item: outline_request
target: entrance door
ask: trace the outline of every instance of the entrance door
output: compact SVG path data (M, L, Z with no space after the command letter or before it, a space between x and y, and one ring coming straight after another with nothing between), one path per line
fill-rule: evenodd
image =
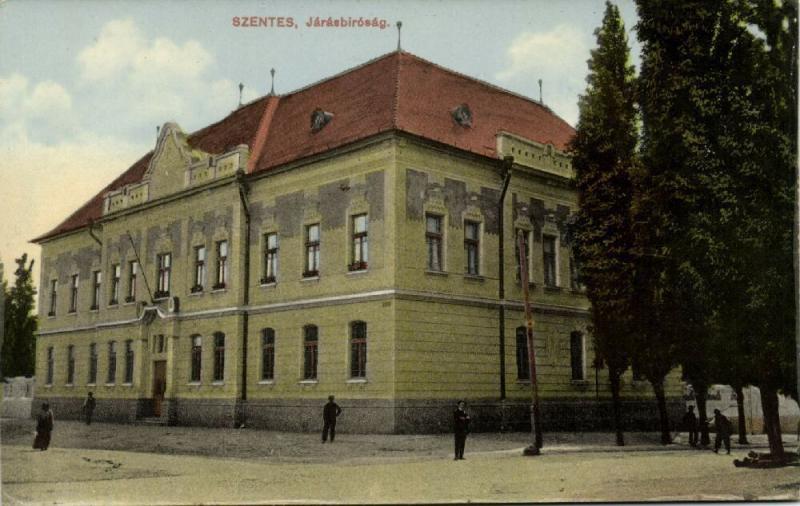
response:
M154 361L153 392L153 406L154 416L160 417L162 413L162 405L166 388L166 361Z

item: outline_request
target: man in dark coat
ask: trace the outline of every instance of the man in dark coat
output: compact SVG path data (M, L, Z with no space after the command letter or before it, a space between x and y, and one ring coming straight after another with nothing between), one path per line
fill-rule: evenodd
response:
M93 413L95 409L96 405L96 401L94 397L92 392L88 392L87 398L83 404L83 408L85 419L86 424L90 425L92 421Z
M733 431L732 425L728 418L721 414L720 409L714 409L714 424L716 433L713 452L718 452L723 442L727 452L727 454L730 454L730 437Z
M463 400L458 402L457 408L454 412L454 426L455 448L455 455L454 460L463 460L466 437L469 432L469 426L470 418L465 410L465 403Z
M324 407L323 412L323 417L324 425L322 435L322 444L327 441L328 434L330 431L330 440L332 444L334 442L335 434L336 418L341 414L342 410L334 401L334 396L330 395L327 402Z
M697 446L698 440L698 421L696 416L693 410L694 406L689 405L687 411L683 418L682 422L684 430L688 431L689 443L692 447Z
M49 404L46 402L42 404L42 409L37 417L36 436L32 448L44 451L48 449L51 438L51 433L53 429L53 414L49 407Z

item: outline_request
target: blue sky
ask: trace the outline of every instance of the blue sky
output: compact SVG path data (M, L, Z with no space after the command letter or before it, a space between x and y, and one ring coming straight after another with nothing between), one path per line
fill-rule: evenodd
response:
M0 256L8 276L15 257L25 250L37 257L39 248L26 241L51 229L154 145L157 125L173 120L188 132L220 119L237 106L240 82L244 84L245 102L269 92L269 68L276 68L275 92L286 93L396 49L396 21L402 20L402 48L436 63L538 100L538 79L544 79L543 101L574 126L577 119L577 95L585 90L586 62L595 43L593 31L601 22L605 2L597 0L503 1L452 0L444 1L314 1L296 2L200 1L0 0L0 217ZM307 28L308 17L326 18L330 16L386 20L387 28ZM296 28L234 26L233 18L252 16L292 17ZM632 1L618 1L637 63L639 49L634 36L635 8Z

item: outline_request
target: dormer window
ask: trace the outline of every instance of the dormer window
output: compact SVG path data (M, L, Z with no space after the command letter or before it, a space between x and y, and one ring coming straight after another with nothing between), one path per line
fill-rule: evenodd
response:
M454 120L457 124L465 128L468 128L472 126L472 112L467 104L461 104L452 111L451 113Z
M311 119L311 126L312 132L317 132L321 130L330 122L333 117L332 113L317 108L312 112Z

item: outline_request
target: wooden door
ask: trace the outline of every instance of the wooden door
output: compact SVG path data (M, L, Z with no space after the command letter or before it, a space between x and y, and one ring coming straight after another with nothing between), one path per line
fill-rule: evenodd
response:
M153 408L154 416L159 417L161 416L162 407L162 403L164 399L164 395L166 388L166 361L155 361L154 364L153 389Z

